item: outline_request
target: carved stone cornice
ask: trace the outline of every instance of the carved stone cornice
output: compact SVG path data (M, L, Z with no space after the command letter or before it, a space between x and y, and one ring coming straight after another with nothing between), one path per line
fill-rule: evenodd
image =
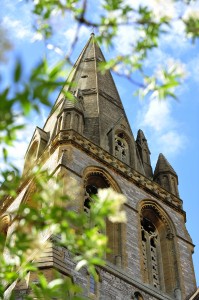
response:
M170 193L163 188L155 182L147 178L142 174L130 167L128 165L121 161L99 146L90 141L89 140L73 130L63 130L55 137L50 146L50 154L54 152L57 147L64 144L71 144L75 145L75 147L80 149L85 152L90 156L94 158L102 163L110 169L112 169L117 173L126 178L126 179L132 181L136 185L155 197L162 201L166 204L182 214L186 218L185 213L182 208L182 200L176 196Z

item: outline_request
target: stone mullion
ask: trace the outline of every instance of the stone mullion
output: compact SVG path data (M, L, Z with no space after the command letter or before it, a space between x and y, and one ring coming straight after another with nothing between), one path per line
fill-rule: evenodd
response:
M160 277L158 265L160 265L161 262L158 261L158 256L157 245L158 247L157 238L157 234L156 236L152 236L151 235L149 244L151 256L151 261L152 269L151 267L152 278L153 286L160 289ZM156 246L152 246L151 241L153 238L154 240L154 244L156 244Z
M153 284L151 283L153 283L152 268L152 260L150 246L150 238L148 232L145 231L146 243L146 250L147 266L148 275L149 283Z
M149 282L148 274L147 263L147 257L146 246L146 242L142 240L142 247L143 263L144 281L147 282Z

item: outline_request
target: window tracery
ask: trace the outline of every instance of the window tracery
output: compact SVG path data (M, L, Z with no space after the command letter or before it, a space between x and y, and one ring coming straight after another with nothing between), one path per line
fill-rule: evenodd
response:
M152 285L156 288L165 291L171 295L173 295L175 289L180 285L179 281L178 272L178 265L175 248L175 242L172 223L171 223L162 209L158 208L156 204L145 201L145 203L141 209L141 246L142 258L142 272L144 281Z
M129 152L128 145L126 141L125 136L123 133L119 133L115 135L115 156L122 161L128 163Z
M143 218L141 222L142 238L142 247L144 262L143 261L144 265L145 272L149 269L151 269L151 278L149 278L149 282L150 280L155 288L160 288L160 281L159 276L160 276L158 268L158 259L157 248L159 243L159 239L158 232L156 228L148 219L144 218Z

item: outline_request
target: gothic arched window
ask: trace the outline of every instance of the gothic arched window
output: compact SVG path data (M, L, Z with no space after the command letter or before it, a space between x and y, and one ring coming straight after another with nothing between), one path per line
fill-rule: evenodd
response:
M160 288L160 274L159 267L158 267L160 264L158 260L158 256L157 249L159 246L159 235L157 230L155 226L147 218L143 218L141 222L142 238L142 245L144 270L147 274L148 280L154 287L159 288ZM148 270L152 270L149 273Z
M162 180L163 184L163 187L168 191L170 191L170 188L168 175L163 175L163 182Z
M115 135L114 152L115 156L122 161L126 163L129 163L129 147L124 133L120 132Z
M75 114L74 119L74 127L73 125L74 129L74 130L79 131L79 122L80 124L79 120L80 118L78 114Z
M118 223L113 223L107 219L106 222L106 232L105 232L108 238L108 248L111 249L111 252L106 254L106 259L112 263L121 266L123 263L125 250L123 246L124 245L123 241L124 237L124 224ZM94 200L95 201L93 196L98 194L98 189L101 188L101 189L110 187L111 185L109 181L105 175L101 172L93 172L89 174L88 175L85 180L85 185L84 210L85 212L88 216L89 218L91 204ZM91 226L94 224L90 224Z
M152 285L156 288L160 290L166 291L168 294L173 295L176 288L180 285L179 281L177 260L174 241L174 235L172 232L171 225L163 211L154 204L150 203L146 203L141 210L141 232L142 254L142 268L143 278L145 282Z
M64 129L69 129L71 126L71 113L69 112L68 111L65 115Z

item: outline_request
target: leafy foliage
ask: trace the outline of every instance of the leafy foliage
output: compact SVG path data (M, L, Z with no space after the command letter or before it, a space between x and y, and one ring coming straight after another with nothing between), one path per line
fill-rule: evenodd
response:
M31 175L32 179L31 188L34 191L29 195L28 199L9 215L12 221L12 233L7 236L6 242L2 241L6 238L1 234L1 253L5 253L0 255L1 268L0 273L1 280L0 289L0 297L3 299L4 289L17 279L22 281L28 272L37 272L37 261L44 247L48 248L52 242L57 246L61 246L68 249L74 258L74 262L77 262L76 271L84 266L97 280L96 265L104 265L104 254L107 250L107 238L103 233L105 229L106 218L116 222L122 222L120 209L125 200L124 197L110 190L107 194L103 194L103 197L96 197L92 204L90 221L84 212L77 212L77 208L74 207L74 199L67 195L63 195L63 185L68 185L68 194L70 194L70 188L75 189L69 178L67 184L65 179L52 177L45 171L38 169L35 173ZM46 299L50 299L56 295L60 295L60 299L66 299L63 292L68 286L68 293L72 295L70 299L81 299L73 294L81 291L67 279L59 278L49 284L42 274L38 277L38 285L33 287L32 293L37 297L42 295ZM53 201L49 204L49 199L56 199ZM76 187L76 193L78 193L78 187ZM89 224L95 224L93 227ZM26 299L30 299L29 295ZM45 235L47 237L42 239Z
M35 21L34 28L43 38L46 42L52 42L54 31L52 19L55 15L67 19L69 15L76 22L77 30L65 61L49 68L49 62L45 59L32 69L31 74L27 75L20 59L16 59L10 79L10 84L4 87L3 74L1 75L0 104L0 142L3 160L7 163L8 157L7 146L12 146L16 140L18 132L24 128L24 117L28 117L33 110L39 113L41 105L50 106L50 93L66 84L63 79L63 69L71 63L71 58L79 37L80 26L85 26L97 32L96 42L102 43L108 47L114 47L116 39L121 28L134 28L135 36L129 38L129 52L124 54L119 53L109 61L100 63L98 67L103 74L110 69L118 75L126 77L138 88L138 94L144 97L148 94L161 100L170 97L176 99L175 89L181 82L183 78L183 71L174 64L165 66L152 74L145 66L146 59L154 49L158 47L162 38L172 32L175 22L181 22L184 26L184 35L195 41L199 36L199 19L198 14L185 14L190 5L184 1L177 1L183 5L185 11L184 15L168 15L167 10L158 15L152 6L130 4L123 0L106 0L99 3L99 15L96 21L88 9L90 3L86 0L68 0L60 1L34 0L32 11ZM107 250L107 239L104 234L106 217L115 222L125 221L124 215L121 215L120 209L123 202L120 196L110 191L103 190L93 202L89 222L86 215L77 211L73 204L75 199L68 194L63 196L62 189L62 177L58 182L50 174L39 169L31 174L29 180L34 188L30 198L31 202L24 203L18 208L11 211L9 216L4 215L4 206L16 196L18 188L23 181L17 168L12 165L8 169L1 171L1 217L10 219L11 233L5 238L5 228L0 227L1 234L0 239L0 298L3 299L5 290L7 290L7 298L13 299L12 289L17 281L22 282L30 272L38 272L38 279L37 284L31 284L31 293L23 297L27 299L37 298L50 299L54 298L75 300L82 299L80 288L73 284L70 278L62 278L56 274L54 280L49 283L43 274L38 271L36 262L44 246L50 245L52 241L48 239L42 241L41 234L45 235L54 239L54 243L67 249L72 253L77 270L85 266L97 281L96 265L105 265L104 254ZM4 30L1 28L1 49L0 60L5 61L5 54L11 47ZM65 97L72 98L71 94L66 93ZM49 203L49 199L56 199L53 203Z

